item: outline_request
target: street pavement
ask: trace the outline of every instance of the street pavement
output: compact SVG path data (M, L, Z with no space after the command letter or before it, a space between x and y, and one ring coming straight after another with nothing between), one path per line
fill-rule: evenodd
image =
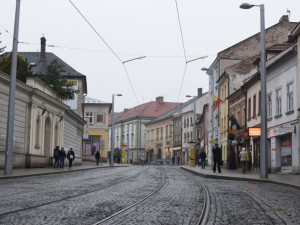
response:
M50 167L40 168L13 168L12 173L13 174L4 174L4 170L3 169L0 173L0 179L14 178L27 177L34 176L51 174L60 173L64 173L78 171L94 169L101 168L106 168L111 166L107 163L102 163L96 166L96 162L90 162L84 161L81 165L77 165L70 168L66 165L63 169L59 168ZM114 163L114 166L123 166L125 165Z
M240 169L234 170L230 170L222 168L222 173L213 173L211 166L206 166L206 169L201 169L201 167L192 167L183 165L179 168L186 170L203 177L210 178L232 180L242 180L247 181L266 182L286 185L287 186L291 186L300 189L300 176L291 174L279 174L281 173L273 174L269 174L267 179L260 178L259 172L251 171L247 171L244 175ZM42 168L16 168L12 170L12 174L4 174L4 169L0 174L0 179L13 178L32 176L51 174L60 173L64 173L85 170L110 167L109 163L102 163L97 166L95 162L84 162L79 166L73 166L70 170L67 166L63 169L50 167ZM124 165L115 163L114 166L127 166L126 164Z
M192 167L184 165L185 166L181 166L182 169L187 170L202 177L219 179L232 180L248 181L265 182L280 184L293 187L300 189L300 177L299 175L287 174L275 173L277 174L268 174L268 178L264 179L265 178L260 178L260 174L259 171L248 171L244 174L243 174L241 169L234 170L230 170L222 168L222 172L218 174L217 170L216 173L213 172L212 167L208 166L204 169L198 166L194 167Z

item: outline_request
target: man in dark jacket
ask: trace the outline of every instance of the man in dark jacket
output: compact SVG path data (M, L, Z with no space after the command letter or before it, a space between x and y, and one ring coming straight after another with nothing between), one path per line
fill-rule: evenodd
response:
M218 172L221 173L221 166L220 168L221 164L220 166L222 159L222 153L221 149L220 149L218 144L216 142L215 146L212 151L213 153L214 164L213 165L213 171L215 174L216 170L216 164L218 164Z
M100 155L99 151L97 149L96 155L95 153L96 165L99 165Z
M75 158L75 154L73 150L72 149L71 147L67 154L67 158L69 161L69 168L73 167L72 166L72 163Z
M205 164L206 154L204 150L202 150L199 156L200 164L203 170L204 168L205 170Z
M66 157L66 153L63 147L62 147L60 151L59 158L60 164L60 168L62 168L63 170L64 165L64 161Z
M56 148L54 150L53 156L55 160L54 164L55 165L53 166L58 168L59 164L60 151L59 146L56 146Z

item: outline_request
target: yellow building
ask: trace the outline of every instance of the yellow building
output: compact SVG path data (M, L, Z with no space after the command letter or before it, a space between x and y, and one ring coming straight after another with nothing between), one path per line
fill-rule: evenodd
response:
M85 97L85 103L83 104L84 118L88 124L85 125L83 141L83 160L88 161L94 161L95 159L94 154L95 156L96 151L100 151L101 162L107 162L108 139L108 135L109 113L110 113L112 104L87 97Z
M222 147L222 159L225 163L227 162L228 144L228 117L229 119L228 110L228 102L227 98L228 96L229 80L227 75L225 71L222 76L219 78L217 82L219 87L219 97L222 101L220 105L219 106L219 122L220 132L219 145L221 149Z

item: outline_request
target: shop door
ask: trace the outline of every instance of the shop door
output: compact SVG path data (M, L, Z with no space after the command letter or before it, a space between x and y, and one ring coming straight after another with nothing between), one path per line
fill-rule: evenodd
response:
M291 136L288 136L280 139L281 155L281 172L286 172L291 173L292 171L292 140Z

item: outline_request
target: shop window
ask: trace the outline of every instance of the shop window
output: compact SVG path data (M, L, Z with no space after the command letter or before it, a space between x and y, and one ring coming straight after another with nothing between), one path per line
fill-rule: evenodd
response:
M249 98L248 101L248 120L251 120L251 98Z

